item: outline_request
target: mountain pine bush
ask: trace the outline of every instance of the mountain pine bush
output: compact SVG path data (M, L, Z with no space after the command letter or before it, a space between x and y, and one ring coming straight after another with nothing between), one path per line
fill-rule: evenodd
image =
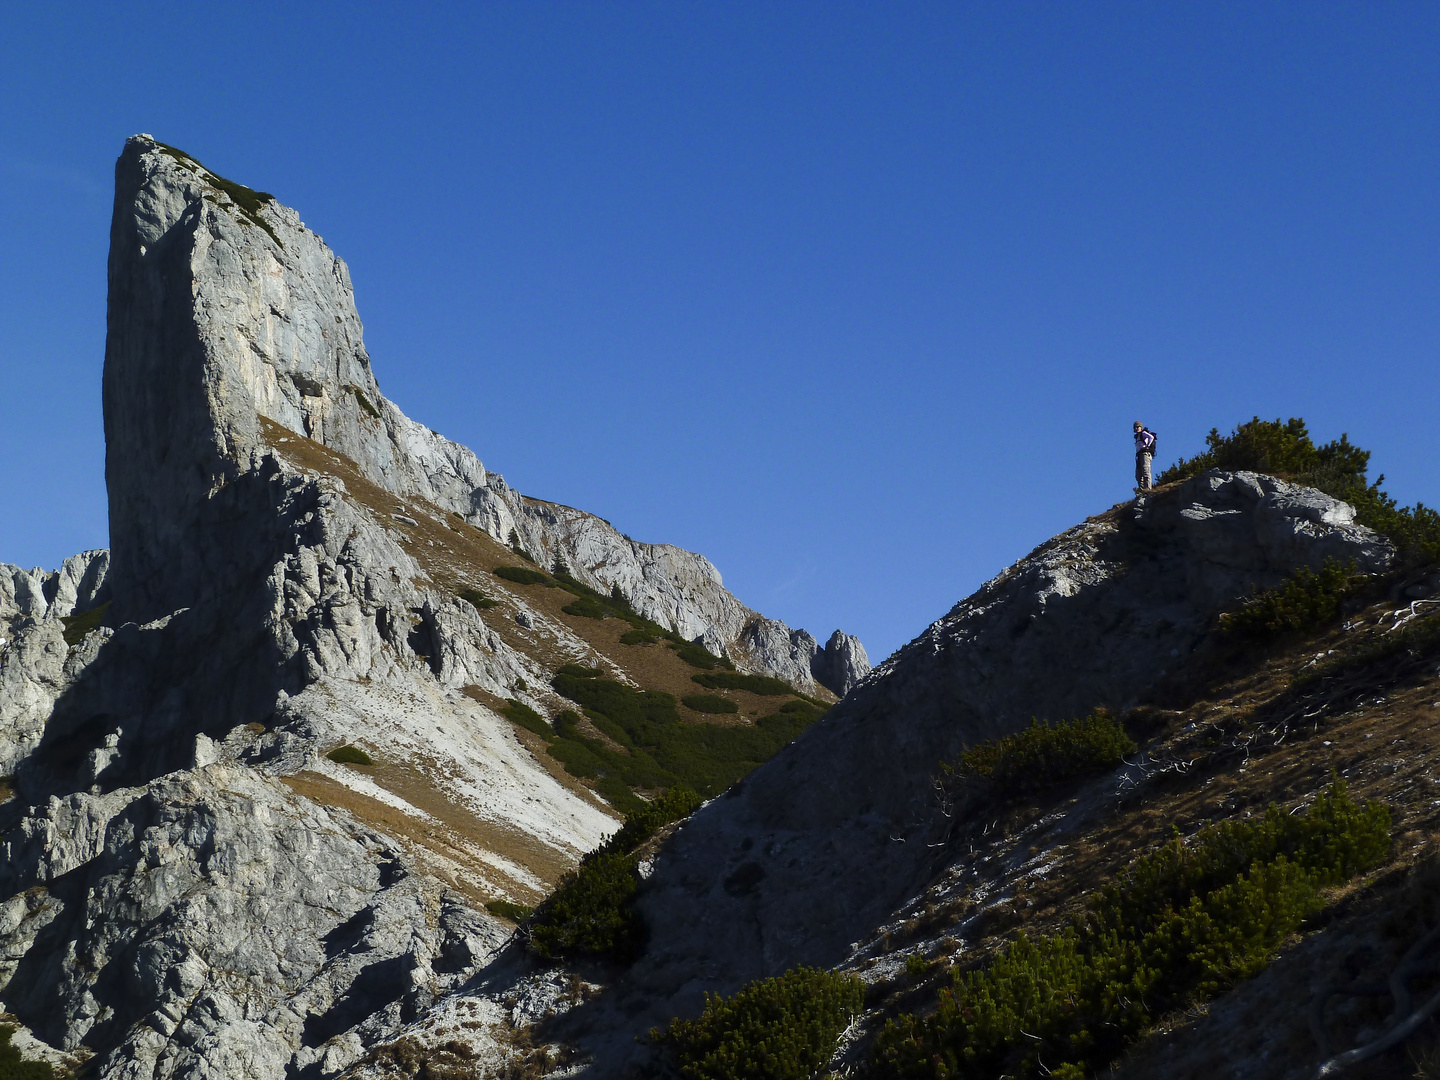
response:
M1318 446L1313 442L1303 419L1265 421L1256 416L1224 437L1214 428L1206 438L1207 449L1189 460L1181 458L1157 478L1159 484L1185 479L1211 468L1255 471L1279 476L1319 489L1356 507L1357 521L1392 539L1407 562L1418 563L1440 560L1440 512L1417 502L1413 508L1401 506L1383 490L1384 474L1371 483L1367 477L1371 453L1349 443L1347 435Z
M794 694L796 690L789 683L774 677L725 671L694 674L691 680L709 689L740 689L762 696L780 696Z
M632 960L644 942L644 926L632 902L639 885L637 849L665 825L688 816L702 801L688 788L676 787L627 816L625 824L596 851L586 856L577 871L564 877L553 894L537 909L528 929L530 950L543 959L554 960L582 954L622 963Z
M1062 933L1033 942L1022 935L986 968L959 976L929 1017L905 1015L887 1025L876 1044L871 1072L878 1077L950 1078L973 1075L1087 1075L1112 1060L1151 1025L1153 1018L1195 999L1211 996L1262 969L1282 942L1322 905L1320 892L1382 862L1390 850L1390 813L1382 803L1355 804L1338 779L1303 815L1287 814L1273 804L1262 818L1207 827L1187 846L1179 837L1134 863L1120 881L1092 896L1086 913Z
M1297 568L1290 578L1275 588L1257 593L1237 612L1220 616L1220 628L1236 638L1266 639L1291 631L1311 630L1335 619L1340 615L1344 600L1361 590L1369 579L1356 571L1353 561L1343 565L1332 558L1326 560L1321 570L1313 571L1306 567Z
M697 712L705 714L733 714L738 713L738 704L722 696L713 694L692 694L682 697L681 702L687 707Z
M678 1060L680 1075L687 1080L808 1080L820 1074L833 1056L839 1039L863 1005L864 984L855 976L798 966L777 977L752 982L728 999L709 994L703 1014L695 1020L673 1019L665 1029L652 1029L651 1038L671 1045Z
M17 1029L12 1025L0 1025L0 1080L58 1080L62 1074L45 1062L23 1060L18 1050L12 1046L11 1041Z
M1137 749L1136 745L1121 725L1103 710L1096 710L1084 718L1052 724L1034 719L1026 730L964 750L958 761L942 767L962 778L974 777L989 781L1007 795L1035 793L1080 776L1101 772L1118 765L1123 758Z

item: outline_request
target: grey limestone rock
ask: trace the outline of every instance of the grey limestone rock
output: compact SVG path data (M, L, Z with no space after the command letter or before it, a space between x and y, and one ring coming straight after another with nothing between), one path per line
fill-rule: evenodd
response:
M269 449L261 418L321 443L355 462L366 479L400 496L420 496L468 520L504 543L513 534L535 559L548 567L558 555L581 581L606 593L617 586L640 614L721 651L757 616L725 590L719 572L702 556L668 546L632 542L595 515L519 495L470 452L411 420L380 394L365 347L347 267L290 209L271 199L252 214L237 206L199 163L142 135L129 140L119 161L110 255L110 317L104 388L107 443L128 449L107 458L115 580L123 618L149 620L202 601L206 582L226 577L225 544L216 534L209 505L220 490L259 468Z
M118 1077L195 1076L280 1079L321 1063L320 1075L333 1074L359 1056L363 1045L395 1032L457 977L437 975L434 966L458 924L477 956L501 933L494 920L447 897L443 903L389 840L315 806L248 769L217 765L98 796L79 794L32 808L1 844L7 900L0 907L0 983L9 1006L29 1018L36 1035L62 1050L88 1044L100 1051L99 1074Z
M934 842L945 830L928 780L942 761L953 759L964 745L1012 733L1035 717L1062 720L1102 705L1121 710L1136 702L1201 642L1214 616L1257 587L1272 587L1300 566L1319 567L1327 557L1353 559L1363 571L1382 571L1394 558L1392 545L1354 522L1352 508L1321 493L1256 474L1211 471L1153 499L1140 517L1121 509L1089 520L1052 540L987 583L870 674L821 722L748 777L734 797L715 800L694 815L659 856L638 900L651 935L646 951L607 1000L650 1004L632 1019L598 1005L588 1030L604 1076L638 1052L629 1037L669 1016L697 1014L705 992L729 993L744 983L801 964L831 966L927 879Z
M558 558L595 589L619 589L640 612L750 669L781 672L812 689L813 637L766 623L791 651L753 654L738 642L759 617L728 593L707 559L671 546L634 543L591 514L521 496L465 449L412 422L379 393L365 349L347 268L291 209L223 183L187 156L143 136L129 140L117 165L103 399L113 548L80 554L52 573L0 565L0 769L15 794L0 804L0 1002L56 1051L93 1050L95 1075L113 1079L335 1077L399 1036L503 952L510 931L463 897L504 897L529 904L616 827L615 815L555 777L519 742L512 724L486 705L529 685L525 700L554 711L560 701L546 688L556 661L605 662L570 628L487 582L525 632L521 645L452 594L467 571L427 562L458 515L504 542L512 535L545 566ZM392 772L391 787L325 756L340 743L360 743ZM529 1005L488 1005L497 1062L509 1060L502 1033ZM556 1007L566 982L546 975L520 995L543 1010ZM71 646L64 620L109 604L104 624Z
M811 662L812 670L817 681L842 698L872 670L864 648L858 638L848 635L837 629L824 647L816 652Z

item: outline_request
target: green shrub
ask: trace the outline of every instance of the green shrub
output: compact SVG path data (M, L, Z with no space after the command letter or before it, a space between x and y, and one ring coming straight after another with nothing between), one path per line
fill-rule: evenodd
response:
M643 944L645 928L632 902L638 887L637 856L603 850L587 858L576 872L564 877L554 893L540 905L528 928L530 949L546 961L580 955L604 958L623 963L635 958Z
M554 893L538 908L528 929L530 949L543 959L553 960L581 954L624 963L633 958L643 943L644 927L632 903L638 887L638 858L633 852L667 823L686 817L701 803L697 794L678 786L652 802L642 803L626 817L625 823L601 848L585 857L577 871L564 877Z
M733 666L728 660L716 656L708 651L704 646L697 642L684 641L676 636L672 636L670 646L681 660L694 667L710 670L720 667L728 668Z
M725 671L692 674L692 680L698 684L710 689L739 689L762 696L781 696L795 693L794 687L782 680L773 677Z
M46 1062L23 1060L19 1052L11 1043L17 1028L12 1025L0 1025L0 1080L58 1080L63 1075Z
M1209 469L1250 470L1281 476L1319 489L1356 507L1357 521L1392 539L1407 562L1415 563L1440 560L1440 513L1418 502L1413 508L1402 507L1383 490L1384 474L1371 483L1367 477L1370 453L1349 443L1347 435L1318 446L1314 444L1303 419L1265 421L1256 416L1224 437L1214 428L1206 438L1207 450L1191 459L1181 459L1158 476L1158 484L1184 479Z
M961 777L977 777L991 782L1004 794L1031 794L1083 775L1101 772L1113 767L1136 750L1136 745L1119 723L1101 709L1084 718L1055 724L1033 720L1025 731L964 750L958 762L941 767Z
M1271 638L1287 632L1311 630L1339 617L1344 600L1361 590L1368 580L1368 576L1357 573L1353 560L1345 566L1333 559L1327 559L1322 569L1316 573L1307 567L1298 567L1291 577L1275 588L1257 593L1238 612L1223 614L1220 618L1220 628L1234 637L1257 639Z
M703 803L698 794L683 785L677 785L653 801L641 804L634 812L627 814L624 825L604 845L606 849L624 852L634 851L667 824L687 817Z
M380 419L380 413L360 388L353 385L348 385L347 389L352 393L361 409L375 419ZM464 520L461 515L457 514L454 516L461 517L462 522Z
M655 643L658 639L657 635L642 629L633 629L623 633L620 639L621 644L635 646Z
M364 751L358 747L351 745L343 745L328 752L326 756L331 760L338 763L370 766L374 764L373 759Z
M704 1011L696 1020L673 1019L665 1030L652 1029L651 1038L672 1045L678 1061L680 1074L686 1080L807 1080L820 1074L834 1054L841 1035L863 1007L864 985L858 977L799 966L780 976L750 983L728 999L708 994Z
M458 598L470 604L478 611L482 611L494 608L497 604L496 600L487 597L476 589L466 587L456 594Z
M522 547L516 530L512 527L506 544L513 553L533 564L537 561L526 551Z
M550 741L556 739L556 732L549 722L534 709L514 698L508 699L503 714L514 723Z
M624 749L618 751L555 718L561 741L551 745L551 752L574 775L588 778L618 777L633 788L654 789L683 784L711 798L769 758L822 715L824 711L801 701L798 709L785 709L756 721L754 725L726 725L683 722L675 697L665 692L640 690L610 679L598 678L592 669L568 665L551 680L556 691L583 708L593 725Z
M81 614L62 617L63 637L69 647L78 645L89 633L103 625L111 603L107 602Z
M557 587L557 583L544 573L540 571L524 567L507 566L496 567L493 572L496 576L516 584L527 585L539 584L548 587Z
M568 663L557 669L557 674L575 678L600 678L604 673L601 669L574 663Z
M704 694L685 695L681 700L683 704L694 711L706 714L733 714L739 711L736 703L718 695Z
M564 606L562 611L573 616L602 620L612 615L611 611L605 604L590 597L582 596Z
M936 1011L922 1019L907 1014L890 1023L876 1041L872 1071L884 1077L949 1077L962 1074L1036 1077L1069 1064L1069 1075L1090 1074L1115 1058L1162 1013L1215 994L1264 968L1280 944L1323 904L1320 889L1343 881L1384 861L1390 849L1390 813L1382 804L1356 805L1338 780L1302 815L1287 814L1273 804L1262 818L1205 828L1188 847L1178 838L1134 863L1119 881L1089 898L1087 912L1062 933L1033 942L1022 935L986 968L958 975L952 988L941 991Z
M182 151L162 143L156 143L160 150L182 164L188 163L198 168L202 179L227 195L234 204L248 220L264 230L283 250L284 246L272 228L260 215L260 210L267 204L274 201L274 196L266 192L259 192L221 177L206 169L197 161Z

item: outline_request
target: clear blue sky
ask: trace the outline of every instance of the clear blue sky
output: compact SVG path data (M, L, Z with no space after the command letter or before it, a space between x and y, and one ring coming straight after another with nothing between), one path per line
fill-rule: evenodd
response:
M824 4L6 4L0 72L0 561L54 566L69 552L107 543L100 399L112 168L125 136L141 130L185 149L218 173L279 196L349 262L380 387L411 416L468 445L521 491L595 511L632 536L704 551L744 602L823 637L837 626L859 634L878 660L1039 541L1129 495L1133 418L1159 430L1166 461L1250 416L1303 415L1321 438L1349 432L1403 502L1440 503L1435 463L1440 322L1440 5L1428 4Z

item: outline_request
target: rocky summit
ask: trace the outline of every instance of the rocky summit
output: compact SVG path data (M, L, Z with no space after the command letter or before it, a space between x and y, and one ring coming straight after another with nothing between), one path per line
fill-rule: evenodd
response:
M112 548L75 556L53 574L0 565L0 767L4 771L5 1005L40 1043L107 1076L335 1075L485 963L514 931L484 904L532 904L619 824L615 807L502 713L516 705L544 717L575 706L550 686L566 662L602 671L619 683L682 697L694 671L716 670L779 680L821 708L870 670L862 647L839 631L828 646L742 605L703 555L625 538L598 516L518 494L468 450L408 418L381 393L371 369L346 265L285 205L213 174L183 152L137 135L117 161L103 391ZM731 722L751 723L765 700L731 689ZM354 743L374 766L336 762L326 752ZM585 616L561 610L588 598ZM619 644L635 623L641 642Z
M742 605L702 555L625 538L598 516L517 493L468 450L409 419L379 392L344 264L290 209L147 136L133 137L117 162L103 392L112 548L75 555L53 573L0 564L0 999L21 1056L105 1079L1044 1075L1053 1046L1137 1076L1308 1076L1345 1041L1378 1041L1357 1004L1333 1005L1316 1038L1278 1006L1302 984L1328 986L1317 1015L1370 963L1427 972L1374 910L1384 897L1429 896L1433 714L1440 573L1407 563L1340 498L1256 471L1210 468L1084 521L1006 569L874 670L859 640L838 630L824 642ZM1342 905L1314 899L1304 918L1235 970L1204 983L1217 1017L1266 1016L1250 1042L1219 1039L1199 996L1095 1050L1134 1017L1129 997L1112 995L1103 1032L1043 1028L1040 1004L992 1018L1020 1042L983 1044L954 994L1027 955L1046 957L1144 853L1209 844L1208 822L1298 822L1340 776L1396 819L1394 846ZM1089 772L1040 757L1002 784L974 752L1071 731L1087 715L1111 748ZM789 1019L686 1022L753 993L780 1009L788 979L824 979L847 1005L825 1043L824 992ZM1331 607L1288 600L1264 636L1243 637L1235 614L1307 588ZM1053 1075L1087 1075L1069 1058Z

